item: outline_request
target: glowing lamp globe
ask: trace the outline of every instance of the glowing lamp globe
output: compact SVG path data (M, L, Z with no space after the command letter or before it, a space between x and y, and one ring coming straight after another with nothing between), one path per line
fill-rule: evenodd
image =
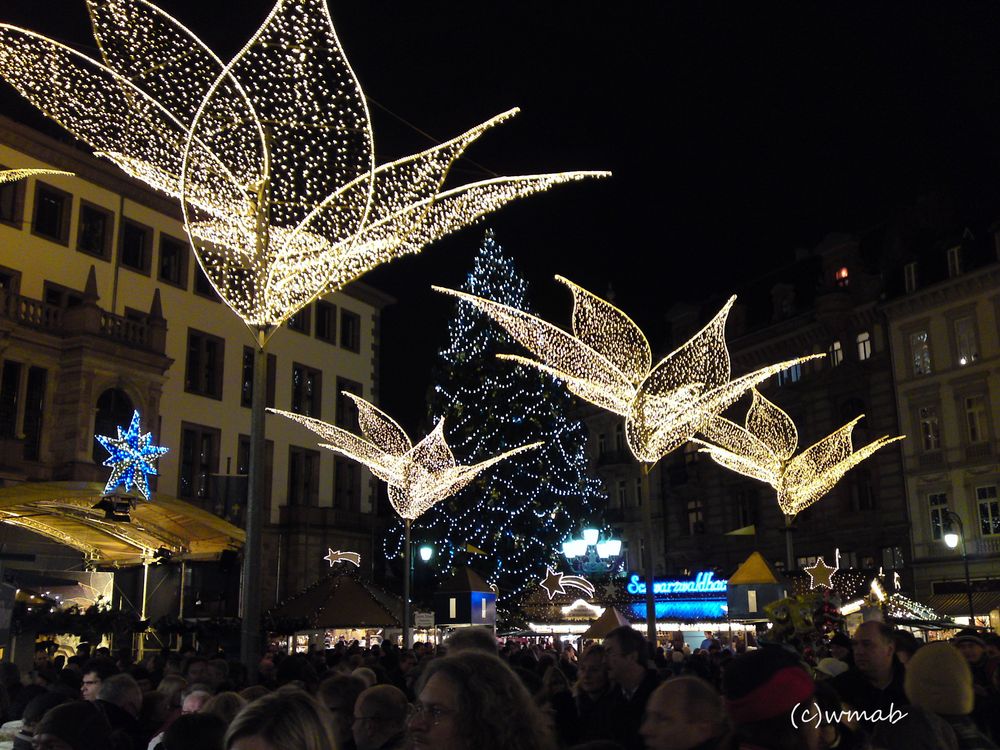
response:
M959 540L959 535L954 532L949 532L944 535L944 539L945 543L949 548L954 549L958 546Z
M598 543L599 535L599 529L587 528L582 532L583 539L588 546L593 546Z
M430 561L433 556L434 552L433 547L427 546L421 546L419 549L419 555L421 559L425 563Z

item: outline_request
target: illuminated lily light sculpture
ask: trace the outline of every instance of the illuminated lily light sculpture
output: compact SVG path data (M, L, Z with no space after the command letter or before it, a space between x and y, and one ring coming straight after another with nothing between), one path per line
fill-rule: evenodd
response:
M884 446L904 438L882 436L855 452L852 442L852 430L864 415L857 417L834 432L793 457L798 446L797 429L788 414L753 389L752 401L745 418L745 427L720 416L713 417L700 431L706 440L695 439L716 462L733 471L769 484L776 490L778 503L785 519L787 569L792 570L794 562L791 527L796 515L820 499L835 486L848 471Z
M272 409L267 410L288 418L306 427L328 442L319 445L365 465L379 479L387 483L390 503L404 521L404 608L403 637L405 646L409 646L409 601L411 549L410 545L411 523L436 503L458 492L469 484L480 472L505 459L540 446L540 442L524 445L473 465L459 465L444 438L444 420L440 420L431 432L415 445L400 426L389 416L362 398L346 391L342 394L352 399L358 410L358 422L363 437L325 422L298 414Z
M338 40L325 0L278 0L267 19L228 65L182 24L146 0L86 0L101 61L31 31L0 23L0 74L40 110L134 178L181 200L186 230L200 266L222 299L247 324L256 342L243 578L243 621L241 659L248 666L257 662L261 595L253 582L260 571L260 501L263 477L266 343L277 327L322 294L338 290L380 264L412 252L519 197L543 191L556 184L606 173L576 172L497 178L442 190L451 164L484 132L515 113L506 112L437 147L376 168L369 114L364 94Z
M701 428L750 388L783 369L814 357L805 357L772 365L733 380L724 334L727 317L735 298L731 298L704 328L654 366L650 345L639 327L621 310L564 278L555 277L570 289L574 303L570 333L516 308L461 292L438 287L434 288L468 302L498 323L537 359L514 355L498 355L543 371L563 381L576 396L625 418L626 443L643 470L643 497L649 498L649 472L658 460L690 440ZM653 592L651 502L643 502L647 613L654 613ZM647 633L650 641L655 641L655 616L647 616Z

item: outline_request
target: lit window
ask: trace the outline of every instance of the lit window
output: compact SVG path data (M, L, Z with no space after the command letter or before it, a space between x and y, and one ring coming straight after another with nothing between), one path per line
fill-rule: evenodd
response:
M929 336L926 330L922 330L911 333L909 337L910 348L913 371L915 375L926 375L931 373L931 356L929 344Z
M982 535L986 536L993 535L1000 535L1000 500L998 500L997 485L992 485L976 487L976 491Z
M972 316L965 316L954 321L954 326L957 360L958 366L964 366L976 361L979 357L974 320Z
M867 331L858 334L856 338L858 357L860 361L868 360L872 354L871 335Z
M937 410L935 406L920 408L918 414L919 418L922 446L924 451L930 451L937 450L941 447L940 436L940 429Z
M836 271L835 276L835 281L837 286L846 287L849 285L849 272L847 267L845 266Z
M965 408L968 432L968 439L969 443L978 443L985 442L988 438L988 434L986 418L986 410L985 399L981 396L972 396L964 399Z
M831 367L835 367L839 365L843 362L844 356L840 340L836 340L830 346L828 352Z
M783 386L792 383L798 382L801 378L801 365L797 363L779 372L777 377L779 386Z
M950 523L948 517L948 498L946 493L931 493L927 495L930 511L930 515L932 539L937 540L941 540L945 532L950 529Z

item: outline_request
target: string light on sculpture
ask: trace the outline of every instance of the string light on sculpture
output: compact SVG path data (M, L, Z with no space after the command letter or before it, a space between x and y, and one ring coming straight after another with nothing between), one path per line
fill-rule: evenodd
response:
M121 486L127 493L134 486L145 500L150 498L150 489L148 484L147 475L157 475L155 463L158 458L167 452L169 448L152 445L152 433L141 433L140 413L136 410L133 415L129 428L124 433L119 425L117 428L117 437L96 435L95 439L109 452L109 456L104 460L103 465L112 468L112 473L105 487L104 493L110 493Z
M540 582L540 586L545 590L550 601L558 594L566 594L566 588L570 588L577 589L584 592L589 597L593 597L595 589L593 585L583 577L572 575L566 575L557 572L552 568L547 565L546 572L546 577Z
M473 465L458 465L444 438L442 419L423 440L414 445L399 425L387 415L362 398L348 392L342 392L357 405L362 437L330 424L294 413L271 409L267 410L302 424L329 442L320 445L365 465L378 478L387 483L390 502L402 519L414 520L439 501L461 490L485 469L509 457L539 447L541 442L524 445Z
M44 36L8 25L0 25L0 73L34 105L131 176L182 201L185 225L200 265L224 301L254 330L272 331L317 296L340 288L378 265L412 252L517 198L543 191L554 185L604 173L578 172L494 178L444 191L443 184L453 162L483 133L516 113L508 111L432 149L376 167L373 136L365 96L339 42L325 0L280 0L241 51L227 65L190 31L164 11L143 0L90 0L87 4L101 60L95 60Z
M328 553L324 558L332 567L339 562L348 562L360 568L361 557L359 553L355 552L343 552L339 550L334 550L328 547Z
M74 176L74 173L59 170L26 168L24 169L0 170L0 184L12 182L31 176L47 175L62 176Z
M521 310L462 292L436 287L438 291L460 298L491 317L539 360L513 355L500 356L544 371L563 381L569 390L586 401L625 417L625 431L629 448L638 461L652 464L693 437L711 418L736 401L745 391L785 368L822 355L803 357L772 365L731 381L729 356L724 337L726 318L736 297L732 297L708 325L653 367L650 347L644 334L624 312L566 279L557 277L572 292L574 303L571 334Z
M832 590L834 587L832 581L833 576L838 570L840 566L828 566L821 555L813 566L803 568L810 575L810 590L821 586Z
M769 401L754 388L752 402L747 413L744 428L722 417L712 418L701 431L707 440L696 440L717 463L741 474L770 484L777 492L778 503L785 516L793 516L816 502L839 482L846 472L884 446L904 438L883 436L854 452L851 433L863 414L792 458L798 444L798 433L789 415Z

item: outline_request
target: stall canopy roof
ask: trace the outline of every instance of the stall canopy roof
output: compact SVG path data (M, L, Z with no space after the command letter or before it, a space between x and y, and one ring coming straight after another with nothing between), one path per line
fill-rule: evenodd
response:
M348 573L331 573L289 599L270 613L274 622L297 630L372 627L400 627L402 605L401 600L388 594ZM274 632L285 631L286 627L280 627Z
M93 509L104 493L104 487L96 483L72 482L26 483L0 488L0 521L26 529L80 551L94 564L123 566L139 564L155 550L166 547L176 559L197 560L215 560L223 551L242 547L245 537L243 530L224 520L185 501L159 493L154 494L152 502L140 500L131 515L131 522L106 521L104 511Z

